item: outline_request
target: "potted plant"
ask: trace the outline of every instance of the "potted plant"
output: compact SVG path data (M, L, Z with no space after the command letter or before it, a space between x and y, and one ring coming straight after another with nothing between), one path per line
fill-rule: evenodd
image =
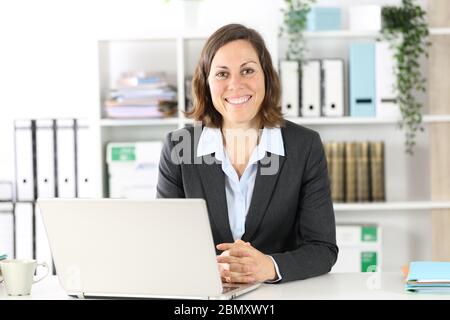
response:
M428 57L428 52L427 50L430 45L428 38L429 34L428 26L425 19L426 12L419 5L415 4L415 0L402 0L402 5L398 7L394 6L387 6L382 8L382 27L379 40L384 40L389 42L390 46L394 51L395 67L394 73L396 78L395 90L401 114L400 127L405 130L405 142L406 152L412 155L417 131L423 131L422 122L422 105L416 98L415 94L418 92L425 92L425 78L421 73L419 60L423 56Z
M317 1L315 0L284 0L286 8L282 9L283 15L283 24L280 28L280 36L286 35L288 39L288 50L286 56L287 60L296 60L300 61L305 60L305 55L307 50L303 33L307 25L307 15L311 9L311 5Z

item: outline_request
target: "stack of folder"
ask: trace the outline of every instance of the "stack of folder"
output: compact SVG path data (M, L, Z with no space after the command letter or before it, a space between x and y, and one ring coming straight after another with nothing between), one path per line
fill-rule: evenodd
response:
M432 293L450 293L450 262L433 262L421 261L419 262L411 262L405 288L406 290L411 292Z

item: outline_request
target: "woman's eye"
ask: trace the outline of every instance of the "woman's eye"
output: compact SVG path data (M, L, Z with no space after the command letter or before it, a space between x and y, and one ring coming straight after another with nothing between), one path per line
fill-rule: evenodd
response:
M227 73L225 72L218 72L216 75L217 78L225 78L227 75Z
M247 75L254 73L254 70L249 68L250 69L244 69L242 72L242 74Z

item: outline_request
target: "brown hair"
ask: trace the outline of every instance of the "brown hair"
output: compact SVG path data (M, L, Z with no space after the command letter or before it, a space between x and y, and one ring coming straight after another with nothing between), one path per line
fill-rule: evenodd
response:
M270 54L266 47L263 39L259 33L253 29L248 28L240 24L229 24L222 27L212 34L207 41L201 53L200 59L195 70L192 82L193 110L186 112L187 117L203 122L207 126L219 128L222 126L222 115L214 108L208 83L208 77L211 67L212 61L217 51L223 46L230 42L237 40L247 40L254 48L257 54L263 70L265 85L265 96L258 114L261 119L262 125L266 127L276 127L282 125L284 121L281 111L280 104L280 97L281 93L279 77L273 67Z

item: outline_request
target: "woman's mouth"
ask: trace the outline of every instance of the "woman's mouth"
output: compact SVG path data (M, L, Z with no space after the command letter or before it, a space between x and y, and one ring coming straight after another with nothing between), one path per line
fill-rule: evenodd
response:
M245 96L241 96L231 97L225 98L225 101L230 104L232 105L239 106L244 104L249 101L252 97L251 95L243 95Z

